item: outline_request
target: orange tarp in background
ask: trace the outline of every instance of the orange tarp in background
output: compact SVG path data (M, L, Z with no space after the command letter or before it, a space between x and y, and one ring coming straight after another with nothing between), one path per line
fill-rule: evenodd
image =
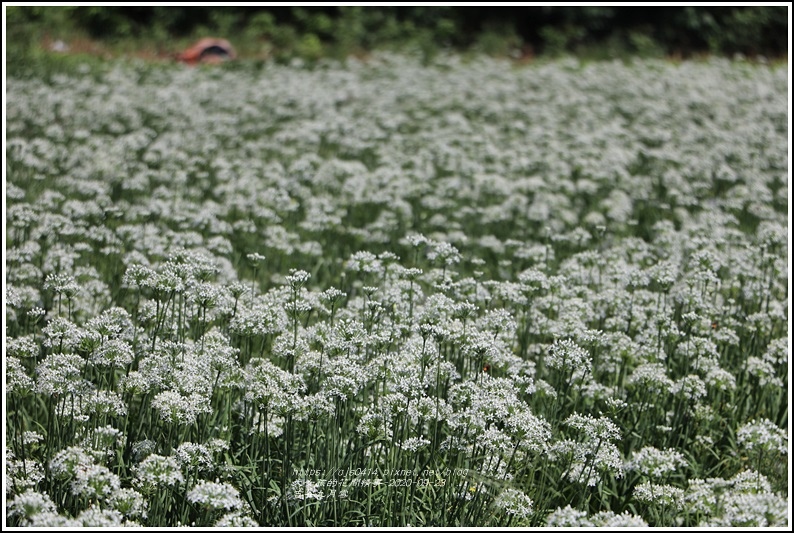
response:
M217 63L236 58L236 52L230 43L226 39L212 38L203 38L181 53L177 55L177 59L188 64L193 65L199 63Z

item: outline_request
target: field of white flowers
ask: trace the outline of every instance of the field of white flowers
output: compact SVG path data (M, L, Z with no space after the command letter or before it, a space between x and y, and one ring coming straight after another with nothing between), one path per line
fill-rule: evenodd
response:
M412 58L382 54L363 62L313 65L242 64L199 69L133 63L96 66L7 81L6 210L5 471L7 525L31 526L174 525L353 526L786 526L789 522L788 84L786 67L713 60L702 62L577 63L574 59L522 67L491 59L440 58L427 67Z

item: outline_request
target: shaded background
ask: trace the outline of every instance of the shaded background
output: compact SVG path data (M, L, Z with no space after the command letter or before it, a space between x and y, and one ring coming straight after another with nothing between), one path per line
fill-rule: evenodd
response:
M414 46L427 53L449 48L522 58L571 53L596 59L621 57L627 55L687 57L701 53L787 58L789 21L787 7L606 7L594 6L572 7L358 7L148 7L77 7L21 6L7 8L7 44L21 54L47 42L89 39L128 49L149 47L161 54L172 53L190 39L208 35L230 38L244 57L303 57L307 59L363 53L378 48Z

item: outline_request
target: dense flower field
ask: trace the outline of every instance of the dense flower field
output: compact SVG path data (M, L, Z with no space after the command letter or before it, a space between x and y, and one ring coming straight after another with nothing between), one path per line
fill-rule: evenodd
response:
M580 63L570 60L518 68L497 60L442 57L427 67L410 58L385 54L340 65L230 65L215 69L118 64L7 82L6 210L6 519L9 526L142 525L602 526L785 526L789 523L787 68L716 60L705 62Z

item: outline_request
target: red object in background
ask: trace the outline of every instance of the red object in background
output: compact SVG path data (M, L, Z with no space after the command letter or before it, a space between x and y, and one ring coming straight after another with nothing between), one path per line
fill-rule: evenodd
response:
M193 65L200 63L217 63L236 58L236 52L230 43L226 39L210 38L203 38L181 53L177 55L177 59L188 64Z

